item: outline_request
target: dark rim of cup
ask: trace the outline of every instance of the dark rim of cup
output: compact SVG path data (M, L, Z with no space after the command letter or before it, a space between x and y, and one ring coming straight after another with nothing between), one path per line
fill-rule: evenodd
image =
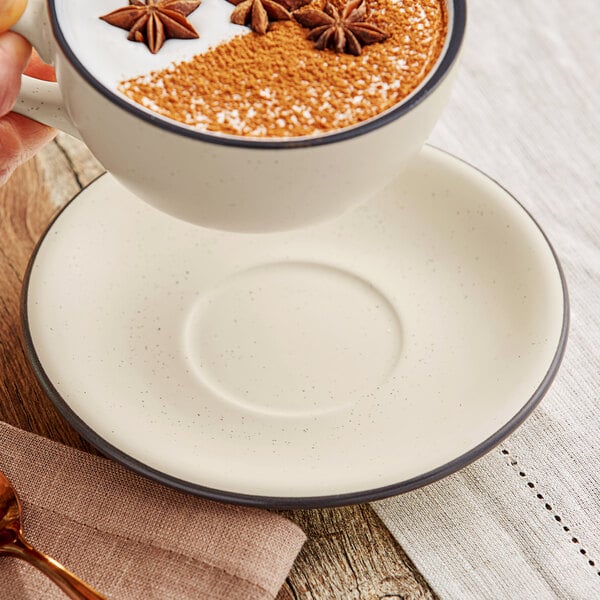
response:
M452 18L448 44L443 57L423 86L394 108L383 113L379 116L357 125L327 134L286 139L261 139L239 136L223 136L186 127L137 107L132 103L100 83L80 61L67 42L60 25L55 5L55 0L48 0L49 13L54 35L65 57L88 84L110 101L134 116L170 132L201 141L230 146L252 148L273 149L296 148L323 145L347 140L372 131L391 122L412 110L426 98L444 79L457 57L463 41L466 24L466 0L446 0L447 7L451 9Z

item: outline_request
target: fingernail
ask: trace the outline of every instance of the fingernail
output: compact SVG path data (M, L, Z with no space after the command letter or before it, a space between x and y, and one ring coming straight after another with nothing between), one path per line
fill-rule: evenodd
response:
M19 19L25 10L27 4L27 0L1 0L0 5L0 33L9 30Z

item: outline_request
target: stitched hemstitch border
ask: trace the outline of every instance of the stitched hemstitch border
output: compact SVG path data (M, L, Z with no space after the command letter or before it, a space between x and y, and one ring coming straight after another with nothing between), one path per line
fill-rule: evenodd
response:
M511 459L508 465L512 467L514 471L518 473L518 476L524 479L527 486L540 502L542 502L546 511L553 515L554 521L560 525L563 531L571 536L570 541L574 544L579 547L579 553L583 556L587 558L587 564L593 568L597 568L597 563L594 559L590 558L587 551L582 545L581 541L573 535L570 527L564 523L562 517L554 510L553 506L549 503L541 492L539 492L534 482L529 479L526 473L515 458L510 453L508 449L502 447L500 454ZM600 569L596 569L596 574L600 577Z

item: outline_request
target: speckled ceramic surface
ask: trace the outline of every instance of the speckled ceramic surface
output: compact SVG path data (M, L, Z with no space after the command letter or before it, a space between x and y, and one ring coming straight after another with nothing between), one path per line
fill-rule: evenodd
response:
M286 506L340 504L393 494L430 482L469 463L497 443L528 415L550 384L562 356L568 323L566 293L559 265L543 233L519 203L502 188L469 165L429 147L401 178L367 205L335 221L293 232L263 235L225 233L196 227L164 215L133 197L110 176L103 176L80 194L52 224L32 261L24 301L24 326L34 368L59 409L83 435L108 454L139 471L177 487L216 498L252 504Z
M45 61L55 65L58 83L24 77L15 111L81 138L106 169L134 194L166 213L209 228L240 232L277 232L323 222L359 205L392 181L401 167L419 152L446 104L454 80L466 25L466 0L447 0L449 30L446 48L436 66L419 87L403 101L373 119L323 135L267 139L205 132L156 115L113 91L116 73L127 74L113 64L117 46L105 51L98 28L106 26L100 21L87 25L92 9L96 17L115 7L116 0L98 0L75 3L69 0L28 0L26 11L13 29L27 38ZM137 62L138 52L148 58L143 44L125 44L131 54L120 53L119 63ZM169 40L175 53L187 40ZM211 43L215 39L202 33L198 43ZM211 11L212 2L198 9ZM144 59L140 73L150 66ZM164 60L176 58L169 51ZM160 68L155 54L153 68Z

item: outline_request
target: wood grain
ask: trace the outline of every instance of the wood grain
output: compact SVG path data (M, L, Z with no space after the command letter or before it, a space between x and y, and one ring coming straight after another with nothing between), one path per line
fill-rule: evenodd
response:
M35 160L20 168L0 191L0 399L0 420L66 444L95 453L94 449L65 422L42 391L27 363L20 327L20 298L23 277L31 254L39 238L56 212L80 190L104 170L82 144L65 135L61 135L41 152ZM286 516L300 525L308 535L308 540L277 600L310 600L331 599L350 600L415 599L436 598L434 594L388 531L367 504L339 509L284 511Z
M296 562L295 566L277 600L292 599L312 600L331 599L358 600L375 600L428 599L436 598L424 580L368 504L341 508L283 512L286 516L300 525L307 535L308 539Z

